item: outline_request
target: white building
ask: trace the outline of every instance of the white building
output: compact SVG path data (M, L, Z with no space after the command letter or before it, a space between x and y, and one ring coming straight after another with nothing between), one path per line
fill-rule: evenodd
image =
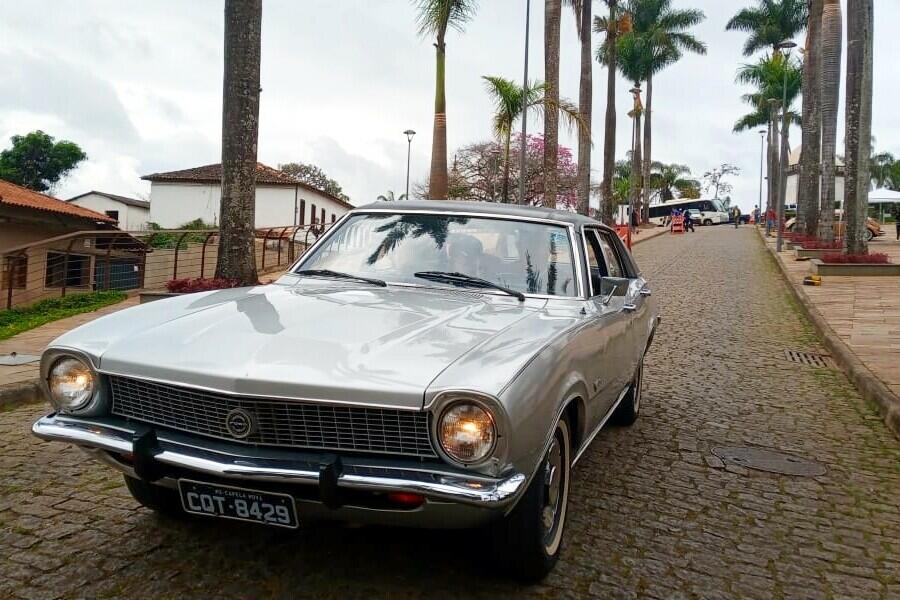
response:
M151 182L150 220L163 228L174 229L196 219L215 225L219 223L222 169L221 164L213 164L184 170L146 175L141 178ZM310 224L314 222L330 223L351 209L352 205L339 198L308 185L279 170L257 163L257 175L255 217L255 227L259 228Z
M66 200L70 203L103 214L116 220L120 229L128 231L135 231L145 229L150 217L150 202L98 191L91 191Z
M796 148L791 152L786 185L786 194L785 205L795 210L798 200L799 170L800 148ZM835 164L836 166L835 171L836 175L835 180L835 198L836 202L843 203L844 195L844 179L845 167L844 163L840 158L836 158Z

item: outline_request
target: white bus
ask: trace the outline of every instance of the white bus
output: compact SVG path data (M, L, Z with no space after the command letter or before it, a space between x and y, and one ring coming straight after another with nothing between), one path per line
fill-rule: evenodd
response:
M714 199L680 199L649 206L650 222L661 226L665 219L671 215L672 210L676 208L683 211L691 210L695 220L699 219L699 224L706 225L721 224L730 222L730 216L720 200Z

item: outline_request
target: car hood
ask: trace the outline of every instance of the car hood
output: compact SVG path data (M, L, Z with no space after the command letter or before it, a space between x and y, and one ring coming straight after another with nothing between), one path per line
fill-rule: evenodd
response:
M524 304L511 297L457 291L391 287L381 288L350 283L306 279L293 285L281 284L187 295L142 305L98 319L55 340L51 346L77 348L91 355L102 372L213 389L231 393L275 397L292 397L413 408L421 407L428 384L462 356L543 309L545 300L529 299Z

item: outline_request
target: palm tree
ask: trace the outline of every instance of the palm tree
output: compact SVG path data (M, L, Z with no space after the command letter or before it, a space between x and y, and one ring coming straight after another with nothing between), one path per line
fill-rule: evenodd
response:
M872 104L873 84L873 41L874 13L872 0L848 0L848 24L847 28L848 48L846 82L846 110L845 193L844 210L846 218L846 241L848 254L865 254L868 250L866 235L866 221L868 206L868 195L871 179L869 175L869 163L871 151Z
M628 37L634 37L637 45L643 47L642 53L647 54L642 81L646 84L641 174L641 182L649 181L651 168L653 76L668 66L678 61L686 50L703 55L707 52L706 45L686 31L702 22L706 18L702 10L673 9L671 0L629 0L628 10L632 17L632 31L624 36L619 44L627 44ZM649 219L649 186L642 185L643 221Z
M690 175L691 171L688 166L679 164L665 164L654 160L649 180L651 188L657 190L661 201L666 202L674 199L676 190L681 195L699 188L701 182L684 176Z
M752 56L755 52L769 48L774 49L780 42L794 37L804 30L806 26L807 12L807 0L757 0L757 7L741 9L726 25L726 30L733 31L741 31L749 34L743 50L745 56Z
M557 106L559 101L559 71L561 8L561 0L545 0L545 27L544 32L545 54L545 72L546 84L544 116L544 155L543 159L544 181L544 202L546 206L555 207L558 189L558 174L557 170L558 152L558 135L559 115Z
M811 0L809 6L807 33L803 70L803 87L802 91L803 103L802 134L797 210L798 214L796 222L795 231L801 234L817 232L819 213L821 137L821 100L820 77L821 53L821 32L823 0Z
M609 10L608 17L594 17L594 32L607 34L603 43L608 50L598 49L596 60L607 67L607 92L605 120L603 167L603 178L601 184L600 220L608 224L612 224L616 203L613 186L614 173L616 166L615 155L616 121L615 86L617 66L617 37L630 29L630 17L619 13L618 0L606 0Z
M744 95L742 99L753 107L754 111L742 117L734 124L734 131L739 132L766 124L769 129L768 160L768 171L770 175L768 183L768 196L767 208L775 206L781 184L780 178L774 175L780 173L779 162L777 115L777 106L771 103L774 99L779 106L784 94L786 80L787 88L788 114L790 121L799 124L799 117L792 105L799 95L802 87L802 71L796 62L790 60L780 53L762 58L756 63L743 65L739 70L736 78L737 82L754 86L756 91ZM787 161L787 150L780 152ZM787 143L786 139L782 141L782 148Z
M465 24L474 16L476 8L476 0L417 0L419 34L423 36L434 36L436 53L436 76L435 101L431 165L429 181L429 198L434 199L446 199L448 195L447 144L445 83L445 56L446 50L445 37L449 27L461 32Z
M262 0L225 0L222 153L222 169L219 246L215 276L219 278L236 279L247 286L259 283L255 261L255 203L259 110Z
M580 214L587 215L589 210L591 150L592 146L590 129L592 125L592 49L591 11L592 0L564 0L573 7L580 44L580 76L578 109L584 126L579 130L577 173L577 188L578 206L577 210Z
M896 161L893 155L887 152L873 154L870 160L870 170L871 184L876 188L883 188L894 189L900 185L900 162Z
M562 115L568 129L578 125L580 134L586 130L579 109L569 100L562 98L555 102L551 102L546 98L547 86L540 82L531 83L526 90L511 80L495 76L483 76L487 90L495 105L493 124L494 131L503 146L503 179L501 197L503 203L509 202L510 154L511 136L514 123L520 118L524 109L535 109L542 112L549 103Z
M404 201L407 199L407 195L404 193L399 195L395 197L395 194L393 190L388 190L385 194L379 195L376 199L376 201L392 202L397 201Z
M835 164L840 75L842 47L842 20L840 0L825 0L822 15L821 81L822 147L822 192L819 221L819 238L830 241L834 238L833 224L835 205Z

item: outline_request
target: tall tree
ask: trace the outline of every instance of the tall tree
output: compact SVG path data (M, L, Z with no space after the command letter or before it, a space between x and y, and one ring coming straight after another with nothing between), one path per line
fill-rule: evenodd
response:
M242 284L252 285L258 282L255 260L255 202L259 113L262 0L226 0L224 15L224 60L222 130L222 170L219 248L216 269L216 278L238 279Z
M758 51L770 48L774 51L776 46L781 42L794 37L804 30L806 26L807 12L807 0L757 0L757 6L739 10L726 26L726 30L733 31L741 31L749 34L743 50L745 56L750 56Z
M580 45L580 75L578 108L582 122L585 126L579 130L578 151L578 206L577 210L580 214L589 215L589 210L592 142L591 138L592 116L592 80L593 65L592 48L592 29L591 16L592 0L565 0L572 7L574 12Z
M823 0L810 0L809 5L807 34L803 67L803 87L802 92L803 102L802 137L798 191L796 231L802 234L817 233L820 210L820 171L822 119L821 114L821 81L820 77L821 59L821 33Z
M501 195L501 202L509 202L510 180L510 155L511 135L514 123L518 120L524 110L534 108L542 112L548 101L545 97L547 86L540 82L529 84L527 91L511 80L494 76L483 76L487 90L495 105L493 128L503 148L503 179ZM561 114L569 130L577 124L580 135L586 128L579 110L571 101L561 97L554 105Z
M423 36L431 36L435 37L436 61L436 74L434 116L431 165L429 181L429 198L434 199L446 199L448 195L447 144L445 77L446 34L449 27L461 32L465 24L474 16L476 8L476 0L417 0L419 34Z
M545 75L546 83L544 117L544 162L543 166L545 182L545 189L544 200L548 207L555 207L558 188L558 174L557 170L559 113L558 109L559 95L560 37L561 15L561 0L545 0L545 27L544 34L545 56Z
M866 235L866 221L868 206L868 193L870 185L869 164L871 152L872 104L873 84L873 42L874 12L872 0L849 0L847 36L848 42L846 84L846 139L845 162L846 167L844 212L846 217L847 253L852 254L865 254L868 250Z
M673 200L677 191L680 196L694 196L694 192L699 189L700 185L699 181L689 178L691 171L688 166L679 164L670 164L654 161L653 170L649 179L651 188L657 191L662 202Z
M842 18L840 0L824 0L822 20L821 79L822 147L822 187L819 223L819 238L830 241L834 239L833 225L835 206L835 166L841 59L842 51Z
M0 152L0 179L8 181L41 192L48 191L80 163L88 157L76 143L65 140L56 141L53 137L40 130L36 130L23 136L15 135L10 138L11 147Z
M652 128L653 76L680 59L685 51L706 54L706 46L687 30L701 23L705 18L703 11L692 9L673 9L671 0L630 0L627 7L632 19L632 30L620 39L620 45L629 45L629 38L634 38L632 51L642 55L640 68L643 72L639 80L645 84L646 92L645 98L641 166L643 221L649 219L649 201L650 187L645 183L649 180L652 161Z
M607 66L607 91L604 134L603 176L601 187L600 220L611 225L617 203L613 187L616 165L615 157L616 141L616 118L615 87L617 67L617 42L619 34L630 30L630 17L620 14L618 0L606 0L609 10L608 17L594 17L594 32L605 33L604 45L608 50L598 49L597 60Z
M278 165L279 169L304 183L348 202L351 200L344 192L340 184L335 180L331 178L319 167L313 164L298 162L291 162Z

